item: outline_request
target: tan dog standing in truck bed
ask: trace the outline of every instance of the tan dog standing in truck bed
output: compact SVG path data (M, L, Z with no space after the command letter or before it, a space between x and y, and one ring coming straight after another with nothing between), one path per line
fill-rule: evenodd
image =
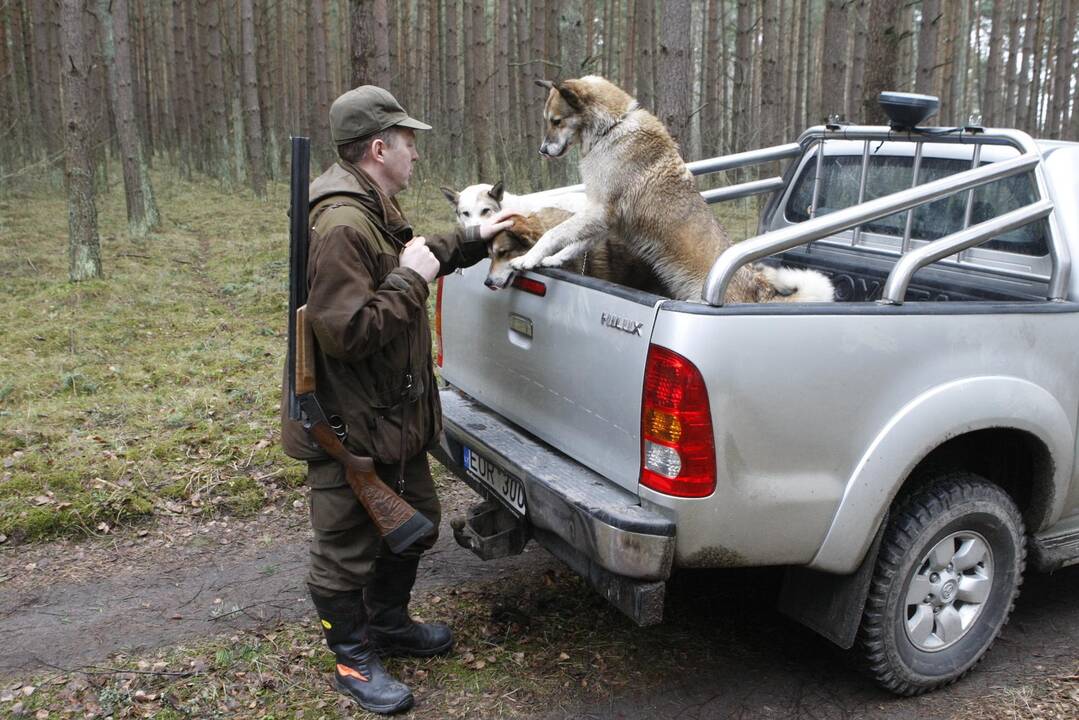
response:
M545 233L527 253L509 262L514 269L560 266L613 234L625 242L634 254L650 264L672 298L699 300L707 274L720 253L731 245L726 233L700 195L676 145L662 123L617 86L596 75L561 82L537 81L550 90L543 112L547 130L539 152L549 158L562 157L575 142L580 145L580 172L589 202L585 209ZM755 266L740 268L727 289L727 302L806 302L834 300L834 289L826 276L813 271Z

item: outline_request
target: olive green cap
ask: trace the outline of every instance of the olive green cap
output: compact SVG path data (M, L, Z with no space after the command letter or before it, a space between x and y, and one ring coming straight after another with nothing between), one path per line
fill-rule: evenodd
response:
M409 116L389 91L373 85L365 85L351 90L338 97L333 103L330 109L330 123L332 139L336 145L341 145L386 129L394 126L398 126L421 130L430 130L431 126Z

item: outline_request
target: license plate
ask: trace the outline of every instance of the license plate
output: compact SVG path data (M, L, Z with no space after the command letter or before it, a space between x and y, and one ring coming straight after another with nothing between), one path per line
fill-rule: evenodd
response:
M464 465L469 475L480 481L484 485L505 500L512 509L522 516L526 514L526 499L523 486L520 480L510 475L487 459L467 447L464 447Z

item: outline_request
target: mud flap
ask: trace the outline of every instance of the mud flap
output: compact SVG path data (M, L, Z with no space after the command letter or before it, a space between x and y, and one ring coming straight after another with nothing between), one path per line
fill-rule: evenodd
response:
M876 563L877 555L888 520L888 514L884 515L868 552L857 570L852 575L838 575L801 567L791 567L786 570L778 602L779 611L813 630L843 649L849 649L854 645Z

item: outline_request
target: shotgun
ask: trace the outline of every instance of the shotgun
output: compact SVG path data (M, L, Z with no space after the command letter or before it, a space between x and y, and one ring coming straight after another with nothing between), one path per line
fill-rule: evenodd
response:
M432 523L395 493L376 476L373 458L355 455L345 447L340 437L328 420L316 397L316 378L314 354L316 340L306 320L309 192L309 138L293 136L290 199L290 249L287 372L289 418L301 422L306 432L329 456L344 467L346 479L359 501L363 505L392 552L399 553L432 531Z

